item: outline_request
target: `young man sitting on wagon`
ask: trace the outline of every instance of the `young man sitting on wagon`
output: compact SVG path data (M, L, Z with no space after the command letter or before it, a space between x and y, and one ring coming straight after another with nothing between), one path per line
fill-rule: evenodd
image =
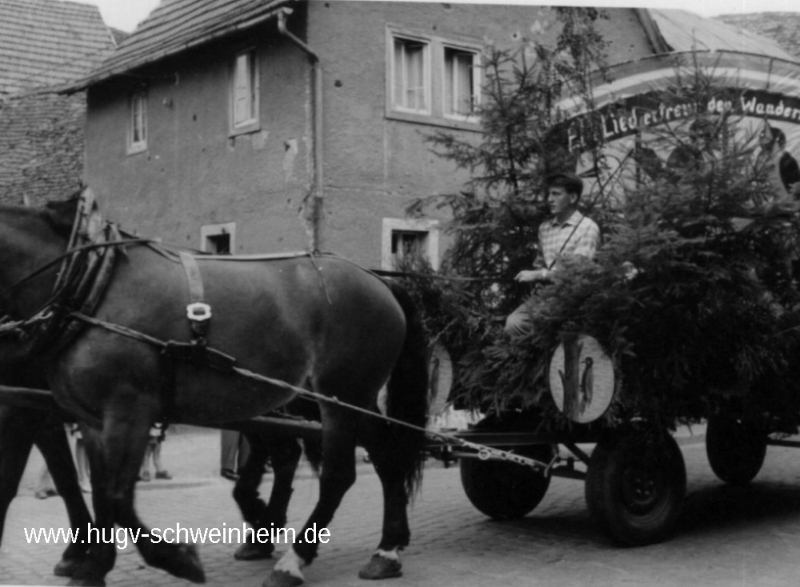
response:
M569 173L560 173L547 177L548 201L553 218L541 224L538 233L538 252L532 270L522 270L514 278L521 282L539 282L548 280L551 274L559 270L564 259L578 257L593 258L600 241L600 232L596 223L578 211L578 203L583 192L583 181L576 175ZM505 331L514 338L528 333L531 327L530 306L535 301L535 293L507 317Z

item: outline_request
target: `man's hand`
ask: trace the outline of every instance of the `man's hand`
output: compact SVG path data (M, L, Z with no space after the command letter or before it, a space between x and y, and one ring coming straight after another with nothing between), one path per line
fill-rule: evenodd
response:
M515 280L521 282L526 282L539 281L547 279L547 269L538 269L536 270L525 270L521 271L515 276Z

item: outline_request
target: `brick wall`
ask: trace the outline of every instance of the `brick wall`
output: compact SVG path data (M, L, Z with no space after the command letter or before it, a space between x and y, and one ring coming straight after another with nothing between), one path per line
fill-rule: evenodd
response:
M4 100L0 105L0 202L7 204L20 204L25 201L35 205L51 199L63 199L79 188L83 170L85 107L85 94L81 93L68 97L50 94L18 96Z

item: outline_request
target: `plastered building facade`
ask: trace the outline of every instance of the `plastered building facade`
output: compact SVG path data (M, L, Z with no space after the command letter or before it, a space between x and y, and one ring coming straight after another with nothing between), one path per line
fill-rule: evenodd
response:
M470 111L480 99L481 53L488 44L512 50L527 39L551 44L560 26L553 10L545 7L429 3L321 1L173 0L158 7L118 49L115 55L80 86L88 88L85 179L101 200L106 214L129 230L191 247L246 253L293 251L316 247L340 253L369 267L390 267L394 258L420 246L436 266L446 242L437 227L442 218L406 219L404 210L414 198L459 191L468 177L434 152L425 138L440 130L479 139L480 122ZM609 43L609 62L620 62L651 54L656 50L638 9L608 9L598 26Z

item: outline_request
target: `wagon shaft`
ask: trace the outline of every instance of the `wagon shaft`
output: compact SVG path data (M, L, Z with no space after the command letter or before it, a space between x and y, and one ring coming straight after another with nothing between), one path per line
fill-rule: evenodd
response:
M246 421L232 422L213 426L215 427L246 432L253 432L266 436L287 437L294 437L308 439L321 439L321 424L313 421L280 417L260 416Z
M209 427L259 433L265 436L306 438L311 439L321 439L321 424L313 421L280 417L273 417L261 416L245 421L211 425ZM6 404L19 407L46 410L52 410L58 407L50 391L38 389L0 385L0 404Z

